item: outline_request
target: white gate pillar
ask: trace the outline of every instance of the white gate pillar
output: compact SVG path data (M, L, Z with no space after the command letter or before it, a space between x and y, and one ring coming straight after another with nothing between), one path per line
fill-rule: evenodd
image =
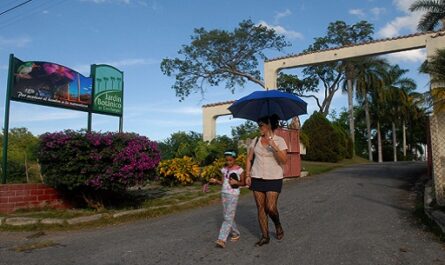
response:
M435 189L436 200L438 205L445 206L445 112L434 112L430 120L431 143L433 171L433 177ZM442 32L427 39L426 47L428 59L435 55L437 49L441 49L445 48L445 34ZM445 85L440 83L431 82L431 89L441 87L445 87Z
M220 116L231 115L230 110L229 112L228 107L235 101L227 101L229 102L225 102L210 104L202 106L203 116L203 140L205 141L209 141L213 140L216 136L216 119Z

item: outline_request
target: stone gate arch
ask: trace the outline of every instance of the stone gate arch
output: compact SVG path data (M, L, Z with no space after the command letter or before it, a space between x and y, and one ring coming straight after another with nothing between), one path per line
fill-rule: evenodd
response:
M431 58L435 53L437 49L445 48L445 31L418 33L386 39L381 39L355 45L345 46L324 50L298 54L289 56L266 60L264 64L264 74L265 88L274 90L277 86L277 79L279 71L285 69L295 68L335 61L360 57L381 55L386 54L422 48L426 48L427 58ZM437 202L441 205L445 205L445 112L432 115L430 122L433 168L434 182ZM207 117L203 123L203 137L208 140L215 136L215 130L216 122L208 122L209 117L216 117L230 114L227 109L231 103L220 103L215 105L210 104L203 108L203 117ZM438 86L433 83L432 87Z

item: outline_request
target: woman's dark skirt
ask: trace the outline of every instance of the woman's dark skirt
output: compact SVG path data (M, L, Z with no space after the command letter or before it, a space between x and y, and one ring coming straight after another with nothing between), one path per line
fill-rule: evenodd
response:
M251 184L250 189L253 191L267 192L269 191L276 192L280 193L282 188L283 179L269 180L261 179L252 177L251 180Z

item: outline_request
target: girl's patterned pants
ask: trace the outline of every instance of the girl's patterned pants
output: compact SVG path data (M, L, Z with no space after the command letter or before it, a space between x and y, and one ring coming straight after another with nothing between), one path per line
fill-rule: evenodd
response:
M221 226L218 238L219 240L226 241L228 236L229 236L230 232L232 232L237 235L241 235L238 229L234 220L235 218L236 209L238 201L239 195L235 195L227 193L221 193L223 207L223 211L224 219L222 226Z

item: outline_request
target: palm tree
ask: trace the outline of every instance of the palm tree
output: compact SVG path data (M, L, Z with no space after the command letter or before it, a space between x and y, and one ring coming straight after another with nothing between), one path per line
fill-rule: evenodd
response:
M388 70L386 83L387 87L387 102L386 106L388 115L385 117L389 117L392 127L393 158L394 162L398 161L397 160L397 152L396 123L401 120L404 115L404 110L403 106L405 105L408 98L408 94L412 92L416 89L416 84L414 80L410 78L405 77L405 74L409 71L405 69L402 69L397 65L391 66Z
M383 83L383 85L373 86L369 93L371 101L370 111L372 115L372 119L373 119L376 125L377 139L377 145L378 161L379 163L383 162L382 143L381 123L385 114L385 108L387 97L388 96L386 83Z
M419 128L419 126L422 127L422 126L428 118L426 110L424 106L424 100L425 102L424 95L421 93L415 92L411 92L407 95L405 103L403 106L404 111L403 112L403 125L407 124L409 129L410 134L409 149L411 156L414 152L413 148L414 149L419 146L417 142L421 139L415 139L414 135L415 127ZM406 158L406 137L405 135L404 146L404 155Z
M356 95L357 99L363 106L365 114L365 119L367 130L368 158L370 162L373 160L372 153L371 130L370 106L369 108L371 97L371 92L379 90L380 88L384 86L384 81L385 69L388 64L386 60L379 58L374 57L370 57L365 59L357 68L356 85Z
M420 67L420 72L429 74L431 78L431 90L427 95L430 100L430 105L434 108L434 112L439 113L437 112L445 111L445 49L438 49L434 55Z
M421 31L431 31L436 29L442 23L442 29L445 29L445 0L418 0L410 6L410 11L427 11L422 17L418 24L418 29Z
M357 65L350 61L346 61L345 66L345 72L348 100L349 123L350 136L352 141L353 149L353 158L355 155L355 132L354 117L353 100L354 88L353 84L356 77L356 67Z

